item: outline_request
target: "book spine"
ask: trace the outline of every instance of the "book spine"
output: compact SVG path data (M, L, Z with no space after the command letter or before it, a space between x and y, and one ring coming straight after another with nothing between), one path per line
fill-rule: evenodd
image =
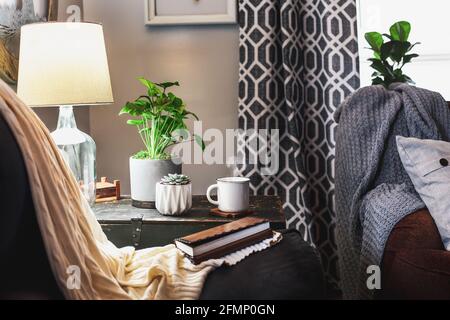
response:
M212 259L218 259L235 252L261 242L272 237L273 237L273 232L270 228L266 230L261 232L254 235L234 242L230 244L207 253L200 255L201 256L192 257L186 254L185 255L193 264L197 265L204 261Z

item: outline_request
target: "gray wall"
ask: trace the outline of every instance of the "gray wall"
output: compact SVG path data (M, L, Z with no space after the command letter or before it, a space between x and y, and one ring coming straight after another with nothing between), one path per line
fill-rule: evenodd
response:
M189 108L203 120L204 129L211 128L225 129L237 127L238 96L238 26L150 27L144 25L145 17L144 0L84 0L84 20L103 23L107 48L115 102L112 106L92 107L90 113L90 132L97 144L97 165L98 175L122 180L124 194L129 192L129 171L128 162L129 156L142 148L141 142L134 128L126 126L126 118L119 118L118 113L122 105L128 100L132 100L144 92L141 86L135 79L140 76L144 76L154 81L179 80L182 86L175 92L186 101ZM196 166L190 165L184 167L184 172L193 178L194 193L199 194L205 193L207 186L213 183L217 177L230 175L230 170L224 165L209 166L205 165Z

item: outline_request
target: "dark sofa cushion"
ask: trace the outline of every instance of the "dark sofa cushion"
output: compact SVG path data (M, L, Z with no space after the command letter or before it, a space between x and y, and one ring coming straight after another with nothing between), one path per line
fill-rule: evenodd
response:
M9 128L4 120L0 115L0 230L0 298L7 299L58 299L62 297L51 269L37 222L29 186L27 173L20 150Z
M201 295L202 300L237 300L254 299L258 300L273 299L324 299L324 279L320 260L315 249L305 242L297 231L290 231L283 233L283 240L272 248L254 254L232 267L222 267L216 270L208 276Z
M428 210L421 210L406 217L398 223L392 232L386 245L382 266L382 288L379 298L384 299L450 299L450 252L445 250L437 228Z

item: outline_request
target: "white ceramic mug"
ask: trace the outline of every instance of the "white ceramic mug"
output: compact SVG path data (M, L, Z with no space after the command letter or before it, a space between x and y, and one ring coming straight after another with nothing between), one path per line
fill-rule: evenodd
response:
M215 205L219 206L219 210L223 212L243 212L249 210L249 184L250 180L248 178L234 177L230 177L226 178L221 178L217 180L217 184L210 186L207 191L207 197L209 202ZM211 192L217 188L217 201L211 198Z

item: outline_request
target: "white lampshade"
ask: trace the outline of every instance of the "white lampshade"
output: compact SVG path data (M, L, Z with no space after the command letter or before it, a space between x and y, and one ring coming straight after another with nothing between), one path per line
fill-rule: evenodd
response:
M30 106L92 105L113 103L113 97L102 25L93 23L41 23L25 25L21 29L21 37L19 67L18 84L17 92L19 97Z

